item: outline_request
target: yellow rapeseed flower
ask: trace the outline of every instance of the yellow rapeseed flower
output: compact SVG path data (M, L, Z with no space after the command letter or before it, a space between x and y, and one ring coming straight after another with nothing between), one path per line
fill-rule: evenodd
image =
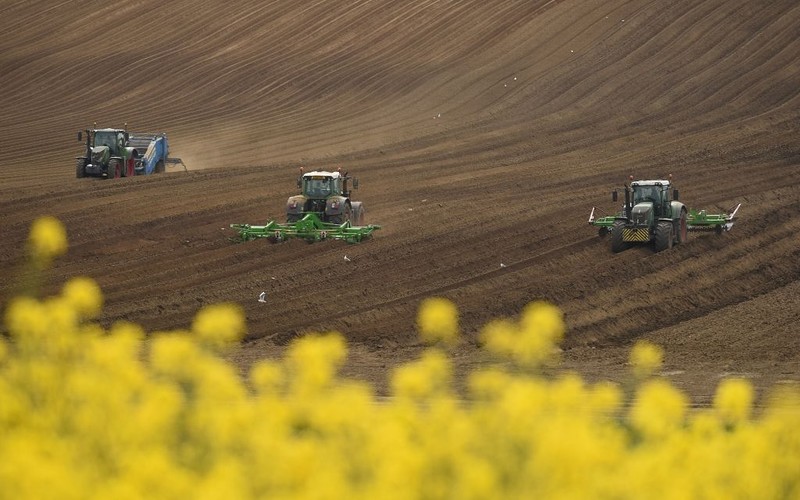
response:
M631 364L634 375L637 379L645 378L651 375L662 367L663 355L663 350L658 346L646 340L640 340L635 343L631 352L629 360Z
M202 343L218 348L229 346L238 341L244 336L246 329L243 310L239 305L231 303L221 303L206 306L198 312L193 321L192 330Z
M66 231L62 223L54 217L50 216L43 216L38 218L33 222L29 236L29 243L31 251L34 257L43 261L47 261L66 252L68 245Z
M50 322L44 306L38 301L32 298L24 296L13 298L6 310L5 319L5 323L11 335L19 339L45 339L49 334L49 330Z
M674 431L683 423L687 410L688 400L686 396L667 381L660 379L650 379L638 389L633 407L631 409L629 418L632 424L646 436L661 438Z
M448 358L438 350L429 350L424 352L420 360L399 366L393 372L391 380L392 389L395 396L414 399L423 398L442 393L449 389L452 375L452 367Z
M558 355L557 344L563 337L565 326L562 313L558 308L544 301L538 301L530 304L523 309L522 317L518 324L506 319L500 319L491 321L485 325L481 332L481 338L488 350L493 353L508 357L521 366L530 367L536 367L555 360Z
M562 311L554 305L544 301L537 301L527 305L523 311L521 322L521 328L525 331L546 338L550 343L555 344L562 340L565 330L565 325Z
M249 376L250 381L254 389L260 394L273 394L278 392L282 386L285 379L284 372L280 364L269 360L260 360L254 364L250 371Z
M732 423L736 423L744 421L749 418L752 409L752 405L754 397L752 385L749 381L739 378L724 379L718 386L714 399L714 407L723 420Z
M62 290L62 295L67 301L81 317L89 319L95 318L100 314L103 303L103 296L99 287L95 281L87 277L76 277L69 280L64 286Z
M592 387L590 395L590 400L593 410L601 414L611 414L618 411L623 401L623 393L619 386L611 382L604 381L598 383Z
M490 352L505 357L511 357L515 347L515 340L517 336L517 330L516 326L512 321L505 319L494 319L485 324L481 330L480 338L485 348Z
M458 328L458 310L454 303L445 298L437 297L425 299L419 309L417 321L418 326L422 340L429 344L434 344L438 342L443 342L449 344L453 344L457 339L459 331Z
M293 342L287 352L287 366L292 376L292 382L296 390L302 392L310 390L315 391L329 385L334 379L339 368L346 358L347 354L347 348L343 338L340 334L334 332L324 335L308 335Z

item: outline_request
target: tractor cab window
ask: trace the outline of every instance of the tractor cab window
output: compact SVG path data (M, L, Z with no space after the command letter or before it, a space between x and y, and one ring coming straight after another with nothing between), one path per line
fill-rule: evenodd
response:
M657 205L660 203L660 195L659 188L655 186L636 186L634 189L634 198L633 202L636 204L643 202L651 202Z
M307 196L314 198L323 198L329 196L332 192L332 179L329 177L314 177L306 179L304 194Z
M116 134L113 132L95 132L94 137L94 146L96 147L105 146L109 147L110 151L114 152L116 149Z

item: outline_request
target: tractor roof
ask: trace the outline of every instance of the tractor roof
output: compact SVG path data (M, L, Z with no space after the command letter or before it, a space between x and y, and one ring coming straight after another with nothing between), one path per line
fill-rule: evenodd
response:
M317 176L322 176L327 177L338 178L342 176L343 175L339 172L319 171L311 171L313 172L308 172L303 174L304 177Z
M659 185L662 186L669 187L670 183L670 180L639 180L631 182L631 187L640 186L655 186Z
M98 132L123 132L126 130L122 129L108 128L105 128L101 129L96 129L93 131Z

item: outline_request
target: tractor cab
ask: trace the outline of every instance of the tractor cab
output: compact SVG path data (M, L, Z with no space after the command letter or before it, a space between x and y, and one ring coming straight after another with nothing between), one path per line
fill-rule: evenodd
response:
M637 206L642 210L648 210L651 206L657 218L665 212L665 206L669 201L669 181L639 181L631 183L631 187L633 200L634 212Z
M672 188L670 180L641 180L631 182L629 186L625 185L625 203L623 207L623 212L628 218L636 220L640 223L649 225L654 218L671 217L671 202L679 199L678 190ZM616 202L618 198L616 189L612 194L612 199Z
M350 197L351 193L348 187L348 181L352 181L352 187L357 189L357 180L340 171L314 171L303 174L301 168L301 174L297 181L297 185L300 190L300 194L290 197L287 202L287 222L296 222L309 213L314 213L324 222L342 223L354 219L354 215L362 216L361 203L351 202Z
M327 174L315 172L307 174L302 177L302 194L308 198L317 199L323 199L333 195L342 195L343 189L343 180L338 172Z

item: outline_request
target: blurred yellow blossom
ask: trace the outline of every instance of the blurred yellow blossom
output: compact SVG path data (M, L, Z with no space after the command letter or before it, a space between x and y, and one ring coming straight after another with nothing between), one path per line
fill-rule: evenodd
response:
M393 394L399 397L415 399L432 397L432 395L445 393L450 387L452 367L447 357L439 351L430 349L425 351L419 360L400 366L394 370L391 381Z
M5 318L5 323L10 334L19 339L27 339L32 337L41 341L50 335L49 326L50 326L49 317L43 305L37 300L30 297L22 296L12 299L6 309Z
M527 306L523 312L521 320L517 323L504 319L493 320L486 324L481 331L480 337L489 351L513 360L521 366L530 367L536 367L557 360L559 352L556 345L563 337L565 327L561 312L554 305L541 301L537 301Z
M634 345L631 351L629 360L631 364L634 376L638 379L642 379L651 375L661 368L663 360L663 350L658 346L647 340L639 340Z
M590 401L594 410L603 414L611 414L619 410L623 401L623 395L622 391L618 385L607 381L602 381L593 386L590 393Z
M663 437L676 430L683 424L687 409L688 401L685 395L666 381L659 379L652 379L646 381L638 388L633 406L630 411L630 419L635 428L650 437Z
M424 300L420 306L418 314L417 323L422 340L429 344L434 344L438 342L443 342L447 344L453 344L457 340L459 331L458 320L458 310L453 302L445 298L437 297L433 297Z
M61 221L51 216L43 216L38 218L33 222L29 236L29 243L32 254L37 259L45 262L66 252L68 245L66 231Z
M559 308L552 304L544 301L536 301L526 306L522 312L521 326L523 330L544 338L552 344L556 344L562 340L565 330L565 325L562 312Z
M287 353L287 365L292 373L295 390L304 391L308 390L315 391L327 386L333 381L337 372L347 355L346 345L341 335L337 333L332 333L325 335L319 335L315 334L304 336L291 345Z
M246 329L243 310L239 305L231 303L221 303L206 306L197 313L192 326L192 330L202 343L218 348L229 346L238 341L244 336Z
M70 279L64 286L62 290L62 295L70 304L81 317L89 319L96 318L100 313L103 303L103 296L99 287L95 281L87 277L76 277Z
M754 397L752 385L749 381L739 378L732 378L728 379L724 379L719 385L714 397L714 407L724 421L731 423L737 423L746 420L750 415Z
M259 394L270 394L278 392L284 383L285 378L282 366L278 363L268 360L261 360L254 364L250 371L250 382Z

